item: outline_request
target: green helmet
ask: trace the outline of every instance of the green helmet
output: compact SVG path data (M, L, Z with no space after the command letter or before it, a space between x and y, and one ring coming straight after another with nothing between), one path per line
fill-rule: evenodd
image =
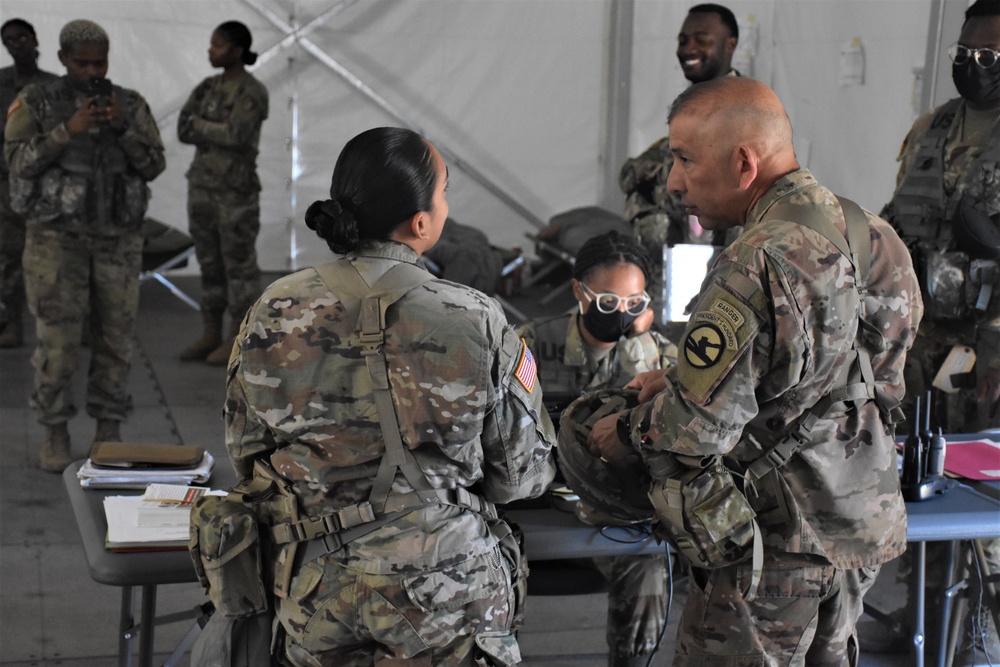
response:
M562 412L558 437L557 456L560 470L568 485L586 504L618 521L625 523L647 521L653 517L653 508L648 496L651 478L644 464L639 461L631 464L613 466L589 452L588 439L593 425L603 417L634 407L638 404L638 391L623 389L605 389L588 393L575 400Z

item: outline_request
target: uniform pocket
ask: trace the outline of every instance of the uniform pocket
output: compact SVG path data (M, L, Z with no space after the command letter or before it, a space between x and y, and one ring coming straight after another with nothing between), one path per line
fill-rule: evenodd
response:
M474 666L479 667L508 667L518 664L521 660L521 656L515 635L510 632L486 632L475 635L476 648L474 652Z
M458 565L426 572L404 579L403 584L408 597L413 605L425 612L445 611L464 607L475 601L504 594L506 573L494 552L484 556L470 559Z

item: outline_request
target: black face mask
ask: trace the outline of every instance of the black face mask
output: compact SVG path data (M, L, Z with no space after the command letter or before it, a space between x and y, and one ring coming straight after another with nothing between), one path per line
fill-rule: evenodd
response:
M962 97L977 106L992 108L1000 104L1000 64L996 64L989 69L980 67L971 56L963 65L953 65L952 75L955 86Z
M592 301L583 316L582 321L583 325L592 336L599 341L609 343L615 342L628 333L637 316L617 310L612 313L602 313L598 310L596 302Z

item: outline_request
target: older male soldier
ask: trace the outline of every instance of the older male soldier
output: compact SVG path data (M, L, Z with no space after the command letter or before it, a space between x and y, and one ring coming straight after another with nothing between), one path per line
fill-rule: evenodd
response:
M921 283L928 314L906 363L907 402L903 406L909 416L914 410L914 399L932 391L931 425L952 433L965 433L1000 427L1000 163L1000 0L978 0L967 10L958 41L948 52L953 62L952 77L960 95L917 119L905 139L900 155L896 191L882 213L909 246ZM976 629L961 649L990 647L990 656L996 658L1000 645L989 614L981 614L986 632ZM981 542L992 571L1000 572L1000 539ZM940 614L943 591L932 596L931 619ZM944 584L938 571L930 572L929 585L937 588ZM936 559L944 544L930 544L929 559ZM906 607L892 614L905 625ZM927 646L938 650L937 637L931 636ZM965 350L975 351L974 363ZM942 379L934 382L943 367Z
M65 77L24 88L8 112L4 149L11 173L11 207L25 217L27 230L24 266L28 306L36 319L37 346L32 359L36 372L31 404L47 433L41 448L41 468L58 473L72 460L67 422L76 412L71 392L87 305L90 309L91 354L85 409L97 422L95 440L120 440L120 423L132 408L127 383L138 304L138 278L141 262L142 237L140 231L149 196L147 183L165 169L162 141L146 101L134 91L111 85L107 79L109 40L105 30L89 20L73 20L61 29L59 59L66 68Z
M631 224L635 235L652 259L651 281L648 290L653 299L652 308L658 314L662 311L663 289L663 246L690 242L691 234L688 216L679 202L668 190L667 178L672 162L668 137L662 137L637 157L628 159L620 169L619 184L626 197L625 217ZM730 64L739 39L738 24L732 11L719 4L699 4L690 9L678 35L676 54L685 78L693 84L724 76L741 76ZM723 244L724 234L720 234L718 243Z
M826 190L795 160L789 119L775 93L762 83L742 78L721 78L692 86L673 103L669 120L674 165L667 182L686 210L712 231L744 226L741 236L723 251L704 282L674 368L639 376L634 382L646 403L595 425L592 448L612 463L639 454L653 475L651 498L664 491L666 471L716 455L738 473L751 469L755 483L744 488L758 523L763 565L740 560L741 552L717 569L692 568L691 588L680 623L675 665L758 664L857 665L856 625L864 597L882 564L905 550L906 516L897 473L893 423L901 417L895 408L904 391L902 368L923 311L916 275L904 244L886 222ZM785 463L778 465L762 455L779 447Z
M23 253L25 238L24 219L10 210L9 201L8 168L5 160L0 156L0 305L0 348L19 347L23 341L24 282L21 257ZM37 67L38 43L34 27L23 19L15 18L4 22L0 29L0 38L15 63L11 66L0 69L0 135L5 125L7 108L13 103L19 91L28 84L44 82L58 77Z

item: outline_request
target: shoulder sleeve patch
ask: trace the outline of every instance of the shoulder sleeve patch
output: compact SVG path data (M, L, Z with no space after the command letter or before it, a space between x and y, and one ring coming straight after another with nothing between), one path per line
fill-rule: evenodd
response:
M525 340L521 337L521 344L522 348L520 357L515 370L515 376L518 381L530 395L533 390L537 376L537 370L534 358Z
M759 319L755 311L737 297L723 289L716 287L702 299L700 310L693 314L686 329L683 342L678 351L678 380L695 401L703 405L708 401L712 394L752 342L759 327Z

